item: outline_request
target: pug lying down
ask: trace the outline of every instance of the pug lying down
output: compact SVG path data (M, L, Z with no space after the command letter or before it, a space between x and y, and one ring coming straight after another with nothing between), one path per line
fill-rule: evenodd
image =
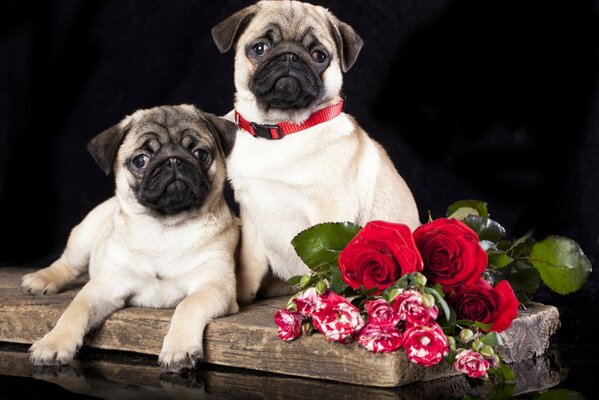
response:
M237 220L224 201L225 157L232 150L237 128L230 122L187 105L159 107L138 111L94 138L88 145L88 150L107 175L114 170L116 185L115 196L96 207L72 231L62 256L48 267L22 277L22 287L32 294L54 294L88 270L90 279L61 316L52 330L30 347L31 361L37 365L68 364L82 345L85 335L100 324L114 312L127 306L166 308L176 307L159 356L159 364L169 372L192 368L203 355L202 341L204 327L214 318L237 311L234 255L239 236Z

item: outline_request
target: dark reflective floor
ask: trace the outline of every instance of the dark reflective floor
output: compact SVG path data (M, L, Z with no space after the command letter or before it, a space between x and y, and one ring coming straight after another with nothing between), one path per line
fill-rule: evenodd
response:
M515 365L517 380L515 384L495 384L489 381L469 380L462 376L415 384L393 389L360 386L277 375L239 369L205 365L193 373L182 375L163 374L156 364L156 357L84 349L73 366L58 368L31 368L27 358L27 346L4 343L0 343L0 399L42 399L53 398L62 399L85 398L120 399L300 399L450 399L485 398L500 399L504 398L541 399L592 399L593 387L599 371L599 362L568 360L553 348L543 357L523 362Z

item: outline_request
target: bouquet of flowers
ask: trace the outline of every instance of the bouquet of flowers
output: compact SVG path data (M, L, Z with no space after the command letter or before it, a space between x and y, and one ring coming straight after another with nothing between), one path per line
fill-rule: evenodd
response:
M508 328L518 313L519 305L525 307L542 283L557 293L566 294L578 290L584 283L592 268L578 244L568 238L553 236L537 242L530 233L512 241L507 239L505 229L490 217L486 203L474 200L463 200L448 207L446 218L431 219L412 233L406 225L374 220L361 227L351 223L321 223L299 233L292 242L297 253L311 271L305 275L292 277L287 283L298 286L298 291L274 317L280 339L288 341L317 330L328 340L345 344L355 340L367 350L378 353L389 353L403 350L411 362L427 368L445 360L456 369L473 378L493 376L506 380L513 380L513 371L502 362L495 349L503 342L499 333Z

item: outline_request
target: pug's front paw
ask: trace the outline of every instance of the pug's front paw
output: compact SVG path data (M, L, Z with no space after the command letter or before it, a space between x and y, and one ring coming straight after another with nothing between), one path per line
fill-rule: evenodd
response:
M24 275L22 279L21 285L23 289L32 294L41 294L46 295L58 293L67 283L71 282L76 278L74 273L62 259L59 259L50 266L29 274Z
M185 345L183 341L169 340L166 337L158 359L159 364L166 372L180 372L186 370L193 369L198 361L203 358L203 350L201 345Z
M80 345L80 344L70 338L63 335L56 335L51 332L33 344L29 349L31 362L37 366L48 366L67 365L72 361Z

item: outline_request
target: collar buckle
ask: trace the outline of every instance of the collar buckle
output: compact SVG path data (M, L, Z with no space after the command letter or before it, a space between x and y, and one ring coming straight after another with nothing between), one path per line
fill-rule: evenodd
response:
M258 124L254 122L250 122L249 126L250 125L253 130L255 136L261 137L267 139L272 139L277 140L282 139L284 135L283 136L282 128L278 125L262 124ZM276 137L273 133L273 129L276 130Z

